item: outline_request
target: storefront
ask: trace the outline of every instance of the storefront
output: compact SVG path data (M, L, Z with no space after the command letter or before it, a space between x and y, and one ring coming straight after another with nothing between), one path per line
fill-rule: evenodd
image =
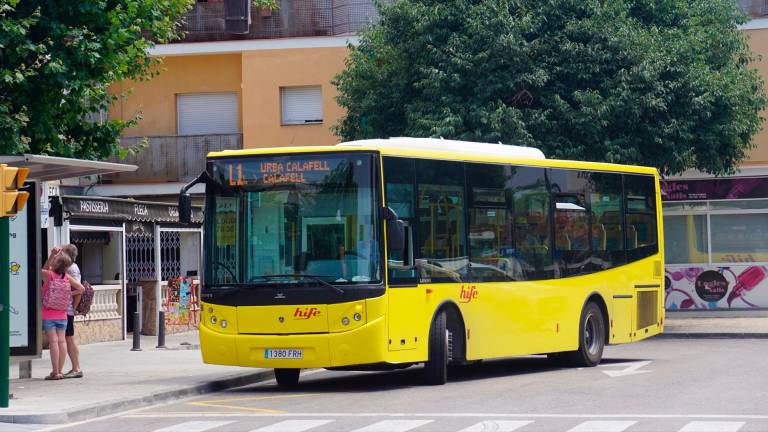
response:
M671 310L721 309L747 309L768 308L768 177L730 177L714 179L671 180L662 183L665 244L666 281L666 309Z
M143 334L156 334L158 302L164 310L169 306L167 288L169 280L196 276L200 265L202 212L198 209L193 210L193 225L179 226L177 205L112 198L82 196L55 196L51 209L54 216L53 231L47 234L56 244L74 243L80 252L77 261L84 277L94 288L94 299L90 314L84 317L76 317L76 323L82 342L90 342L122 339L136 328L134 313L139 310Z

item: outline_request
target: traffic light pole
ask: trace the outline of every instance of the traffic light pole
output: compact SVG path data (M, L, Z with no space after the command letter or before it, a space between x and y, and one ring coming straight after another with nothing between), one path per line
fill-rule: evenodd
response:
M0 217L0 408L5 408L9 407L9 394L10 330L10 281L9 264L10 260L9 253L9 217Z

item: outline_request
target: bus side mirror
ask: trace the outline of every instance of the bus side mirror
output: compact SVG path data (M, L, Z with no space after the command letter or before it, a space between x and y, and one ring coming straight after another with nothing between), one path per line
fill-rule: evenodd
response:
M179 222L182 224L189 224L191 221L191 211L192 213L191 196L187 193L181 193L179 196L179 204L178 208L179 214Z

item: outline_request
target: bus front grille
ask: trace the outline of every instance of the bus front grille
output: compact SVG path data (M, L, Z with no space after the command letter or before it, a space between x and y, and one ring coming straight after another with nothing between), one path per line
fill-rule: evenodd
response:
M652 291L638 291L637 296L637 317L636 324L637 322L636 330L643 329L656 323L658 319L658 290L654 290Z

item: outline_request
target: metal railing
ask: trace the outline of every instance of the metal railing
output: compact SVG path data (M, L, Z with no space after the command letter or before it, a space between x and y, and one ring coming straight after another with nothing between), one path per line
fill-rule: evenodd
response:
M739 0L738 3L739 7L747 14L754 18L760 17L764 16L768 14L768 1L764 0Z
M192 42L251 39L267 39L291 37L332 36L355 34L365 27L379 20L379 14L373 0L279 0L279 10L265 11L252 8L250 29L247 34L232 34L225 31L224 2L212 2L196 3L192 9L185 14L183 28L187 35L180 42ZM382 4L390 4L395 0L384 0Z
M166 182L187 181L192 179L205 169L205 161L207 153L217 151L242 148L242 134L236 134L221 134L174 136L131 137L122 137L120 145L125 148L134 148L140 145L144 139L148 139L148 145L137 154L121 159L114 157L110 161L137 165L139 170L128 173L107 174L104 178L116 182L159 181Z

